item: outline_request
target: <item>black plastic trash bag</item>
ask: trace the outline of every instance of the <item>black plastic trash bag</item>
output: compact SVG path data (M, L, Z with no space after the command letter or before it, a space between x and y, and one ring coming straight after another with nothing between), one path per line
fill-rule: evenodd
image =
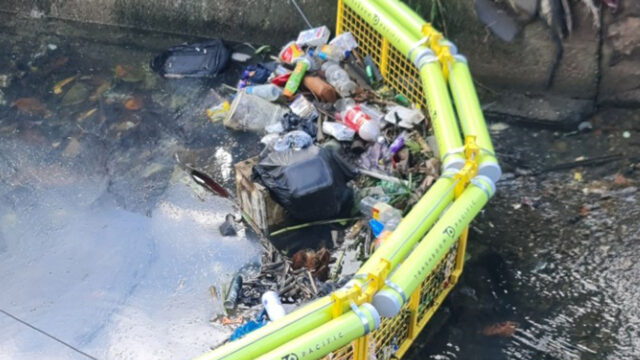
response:
M269 191L274 200L284 207L292 218L301 221L313 221L334 218L341 215L347 215L351 209L353 200L353 191L345 184L357 174L348 163L332 151L314 146L301 150L289 150L281 152L272 152L263 157L253 169L253 179L264 185Z
M228 64L230 57L230 52L221 39L215 39L206 42L180 45L172 47L155 57L151 62L150 67L161 75L168 78L195 77L213 77L219 74Z

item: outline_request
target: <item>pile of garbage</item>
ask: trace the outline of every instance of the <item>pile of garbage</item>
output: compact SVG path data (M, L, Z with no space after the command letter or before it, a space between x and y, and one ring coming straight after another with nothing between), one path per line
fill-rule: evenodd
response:
M237 303L242 312L247 309L260 310L265 307L264 295L272 302L297 304L328 293L344 283L384 239L386 234L396 228L403 216L439 176L439 164L428 138L429 123L422 110L385 85L379 69L370 57L360 53L356 39L351 33L343 33L330 40L330 30L324 26L301 32L296 40L285 45L278 54L265 61L248 65L235 87L232 98L206 109L206 115L215 122L221 121L228 129L259 133L264 148L253 165L251 180L267 189L269 197L285 210L287 220L281 224L270 224L280 229L263 235L274 240L288 232L329 224L332 241L324 246L312 243L294 252L278 249L267 239L260 269L256 272L235 277L227 293L226 311L232 311ZM265 314L259 311L257 322L263 321ZM241 334L247 329L239 327Z

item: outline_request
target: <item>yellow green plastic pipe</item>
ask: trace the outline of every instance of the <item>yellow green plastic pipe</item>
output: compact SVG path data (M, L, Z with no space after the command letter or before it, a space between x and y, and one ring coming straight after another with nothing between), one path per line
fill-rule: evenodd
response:
M422 81L435 136L437 140L439 153L444 169L460 169L464 163L463 157L457 153L451 153L463 146L458 125L450 98L446 82L439 64L431 51L424 46L418 45L414 35L402 25L389 16L378 4L370 0L343 0L343 4L353 10L378 32L386 38L395 48L412 61L420 64Z
M494 153L494 149L486 125L484 117L473 82L466 58L461 55L456 55L457 49L453 43L445 40L446 44L449 48L455 59L450 69L449 84L457 113L464 135L476 135L476 142L481 149L478 173L490 177L494 182L498 181L502 173ZM403 2L398 0L371 0L383 9L387 17L392 19L395 23L405 27L412 42L417 42L423 37L422 28L428 23L418 15L407 5Z
M306 333L331 320L332 316L331 311L331 306L334 302L328 297L323 297L291 313L280 319L252 332L237 340L228 343L210 352L204 354L196 359L201 360L251 360L294 339L302 334Z
M235 360L252 359L265 352L273 349L293 339L302 334L323 324L332 318L331 307L333 303L329 297L323 297L301 308L279 320L248 334L242 338L229 343L199 357L198 360ZM390 236L359 270L355 277L362 286L361 276L358 280L358 275L365 275L374 270L382 258L391 263L391 269L395 268L406 256L418 240L422 238L452 200L454 183L452 179L453 171L447 171L432 186L429 190L404 218Z
M381 258L390 262L390 268L393 269L404 260L406 256L414 246L416 242L422 238L453 199L454 182L451 177L456 173L450 170L437 180L419 201L413 206L411 210L402 220L397 227L391 234L360 268L356 274L356 277L366 275L374 270L379 265Z
M481 149L480 153L478 174L488 176L494 183L498 181L502 174L501 169L495 156L494 150L484 117L473 82L466 58L458 54L454 58L449 77L449 84L464 135L474 135L476 138L476 143Z
M488 201L495 191L495 186L489 177L477 176L462 194L454 202L406 259L394 272L388 279L384 288L374 295L372 302L382 317L392 317L398 314L403 305L408 301L409 297L436 267L443 257L458 240L461 233L481 210Z
M390 18L394 19L397 23L402 24L409 32L411 34L419 39L422 38L422 27L428 23L406 4L402 1L398 0L368 0L374 2L380 6ZM443 39L441 43L448 46L452 54L457 54L457 47L451 42L445 39Z
M356 310L358 313L350 311L331 321L311 331L306 333L282 346L257 358L259 360L313 360L322 358L331 352L340 348L378 328L380 324L380 318L376 310L371 304L365 303Z

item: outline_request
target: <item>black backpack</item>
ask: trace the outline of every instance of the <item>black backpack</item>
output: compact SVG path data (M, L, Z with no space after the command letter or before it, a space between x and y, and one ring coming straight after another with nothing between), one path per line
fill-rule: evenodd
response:
M221 39L215 39L206 42L180 45L170 48L157 56L152 60L150 65L152 69L161 75L168 78L193 77L213 77L219 74L228 64L230 57L230 52Z

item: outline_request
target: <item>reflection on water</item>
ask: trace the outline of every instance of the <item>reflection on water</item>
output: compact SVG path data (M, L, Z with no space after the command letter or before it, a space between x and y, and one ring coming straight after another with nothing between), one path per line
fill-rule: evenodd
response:
M81 359L87 357L54 340L52 336L94 357L114 359L149 359L188 358L200 354L227 337L229 330L212 326L208 321L220 308L219 301L210 297L209 286L226 284L237 269L258 259L259 246L242 231L237 237L223 238L217 229L234 207L229 200L216 197L194 184L189 175L176 166L173 154L180 153L230 188L232 163L257 151L257 142L248 135L236 136L204 118L204 106L213 99L210 89L220 84L202 80L166 81L149 72L147 63L156 50L184 40L151 37L143 42L138 34L114 30L109 43L85 37L87 29L60 23L60 30L47 23L29 23L3 18L3 30L0 34L0 75L10 75L10 83L0 91L0 202L0 309L51 335L46 336L0 312L0 357L4 359L29 359L36 358ZM231 68L228 77L236 77L238 70ZM134 40L146 47L130 44Z

